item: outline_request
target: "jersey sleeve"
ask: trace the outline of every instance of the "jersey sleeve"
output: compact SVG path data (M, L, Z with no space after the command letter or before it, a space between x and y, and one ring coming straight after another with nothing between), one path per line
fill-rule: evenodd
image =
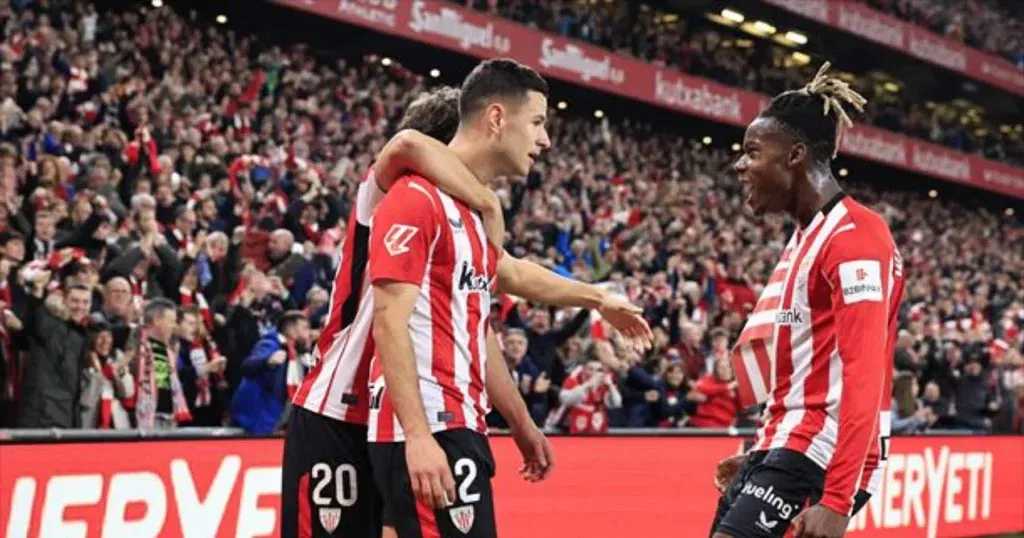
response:
M834 236L824 252L822 271L830 287L838 354L842 365L842 390L840 395L838 429L835 451L826 473L825 486L821 504L841 514L849 515L869 452L876 438L876 428L884 396L885 368L891 368L886 352L888 339L889 297L892 292L893 250L890 237L880 237L869 229L856 228Z
M368 226L372 218L377 207L383 199L386 193L379 186L375 178L375 172L372 166L371 166L357 188L356 201L356 214L357 222L362 225Z
M426 188L412 180L405 180L395 185L380 202L373 217L369 253L369 275L372 283L387 280L417 284L421 283L427 269L428 260L436 237L439 232L433 197Z

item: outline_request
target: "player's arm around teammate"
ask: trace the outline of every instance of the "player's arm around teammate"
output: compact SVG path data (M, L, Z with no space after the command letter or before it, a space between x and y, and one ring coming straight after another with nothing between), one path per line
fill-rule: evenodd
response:
M411 129L406 129L396 134L380 152L374 166L375 180L379 188L386 192L402 174L412 171L430 180L439 188L480 212L488 238L498 249L502 246L505 233L505 226L501 204L495 193L481 183L450 148L436 139ZM504 253L499 263L499 291L513 294L534 301L555 306L572 306L598 309L602 316L629 341L642 346L649 345L653 335L641 315L642 309L613 294L592 285L566 279L538 265Z
M404 129L393 136L381 150L374 164L374 176L378 187L385 192L403 175L411 171L429 180L443 191L460 200L479 212L483 220L486 235L491 243L500 249L504 241L505 225L501 203L496 194L480 182L448 146L436 139L413 129Z

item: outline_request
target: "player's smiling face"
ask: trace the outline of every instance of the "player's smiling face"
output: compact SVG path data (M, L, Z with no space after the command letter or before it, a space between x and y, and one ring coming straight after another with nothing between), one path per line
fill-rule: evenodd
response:
M774 119L758 118L747 127L742 146L742 154L734 167L744 188L747 203L757 215L786 211L790 206L793 177L792 169L794 164L793 145L793 138L781 130Z

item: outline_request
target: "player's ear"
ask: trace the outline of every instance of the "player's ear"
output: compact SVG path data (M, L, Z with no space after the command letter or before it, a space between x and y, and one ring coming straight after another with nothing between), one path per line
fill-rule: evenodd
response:
M791 146L788 157L788 165L791 167L796 167L802 164L808 158L808 147L803 141L797 141Z
M507 112L505 106L498 102L494 102L489 104L485 111L488 133L492 135L497 135L501 130L507 120L506 116Z

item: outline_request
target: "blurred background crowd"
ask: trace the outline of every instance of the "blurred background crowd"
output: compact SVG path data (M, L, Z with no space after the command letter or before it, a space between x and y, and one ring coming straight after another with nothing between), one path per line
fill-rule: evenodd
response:
M668 12L635 2L618 2L514 0L451 0L557 34L583 40L602 47L729 85L771 95L802 84L812 76L820 63L811 64L809 54L793 48L796 43L783 40L752 39L750 33L735 27L744 21L734 10L728 17ZM862 121L893 131L995 159L1024 164L1024 132L989 116L983 104L971 103L957 96L928 93L936 88L921 88L902 78L899 71L872 65L838 74L869 100ZM867 4L958 39L966 44L1001 54L1024 67L1023 3L973 0L938 2L931 0L873 0ZM845 69L852 64L850 48L821 46L813 42L815 55Z
M339 58L298 43L285 46L164 7L139 6L106 11L84 0L2 1L0 5L3 39L0 50L0 302L0 426L32 428L113 428L235 425L257 434L275 430L281 407L314 359L309 351L325 319L353 189L390 135L408 102L437 81L377 56ZM593 311L547 308L504 296L494 305L495 325L504 338L506 360L537 423L576 433L601 433L610 427L725 428L755 425L758 413L738 406L728 353L793 227L784 217L753 218L730 169L737 153L633 119L612 120L553 113L549 128L554 144L526 178L507 178L494 186L506 208L509 253L536 261L565 276L606 286L642 305L656 335L655 347L644 355L625 350ZM880 185L845 181L850 193L888 218L910 276L895 358L894 430L910 434L932 428L1023 432L1024 225L1013 215L917 190L880 189ZM633 31L620 31L601 3L489 2L502 15L770 94L801 80L809 66L790 68L767 61L773 51L722 46L726 37L680 19L669 28L642 17ZM872 120L900 131L909 119L876 111ZM917 2L890 2L898 12L913 14ZM937 122L918 102L918 121L927 126ZM991 40L1001 53L1013 43Z

